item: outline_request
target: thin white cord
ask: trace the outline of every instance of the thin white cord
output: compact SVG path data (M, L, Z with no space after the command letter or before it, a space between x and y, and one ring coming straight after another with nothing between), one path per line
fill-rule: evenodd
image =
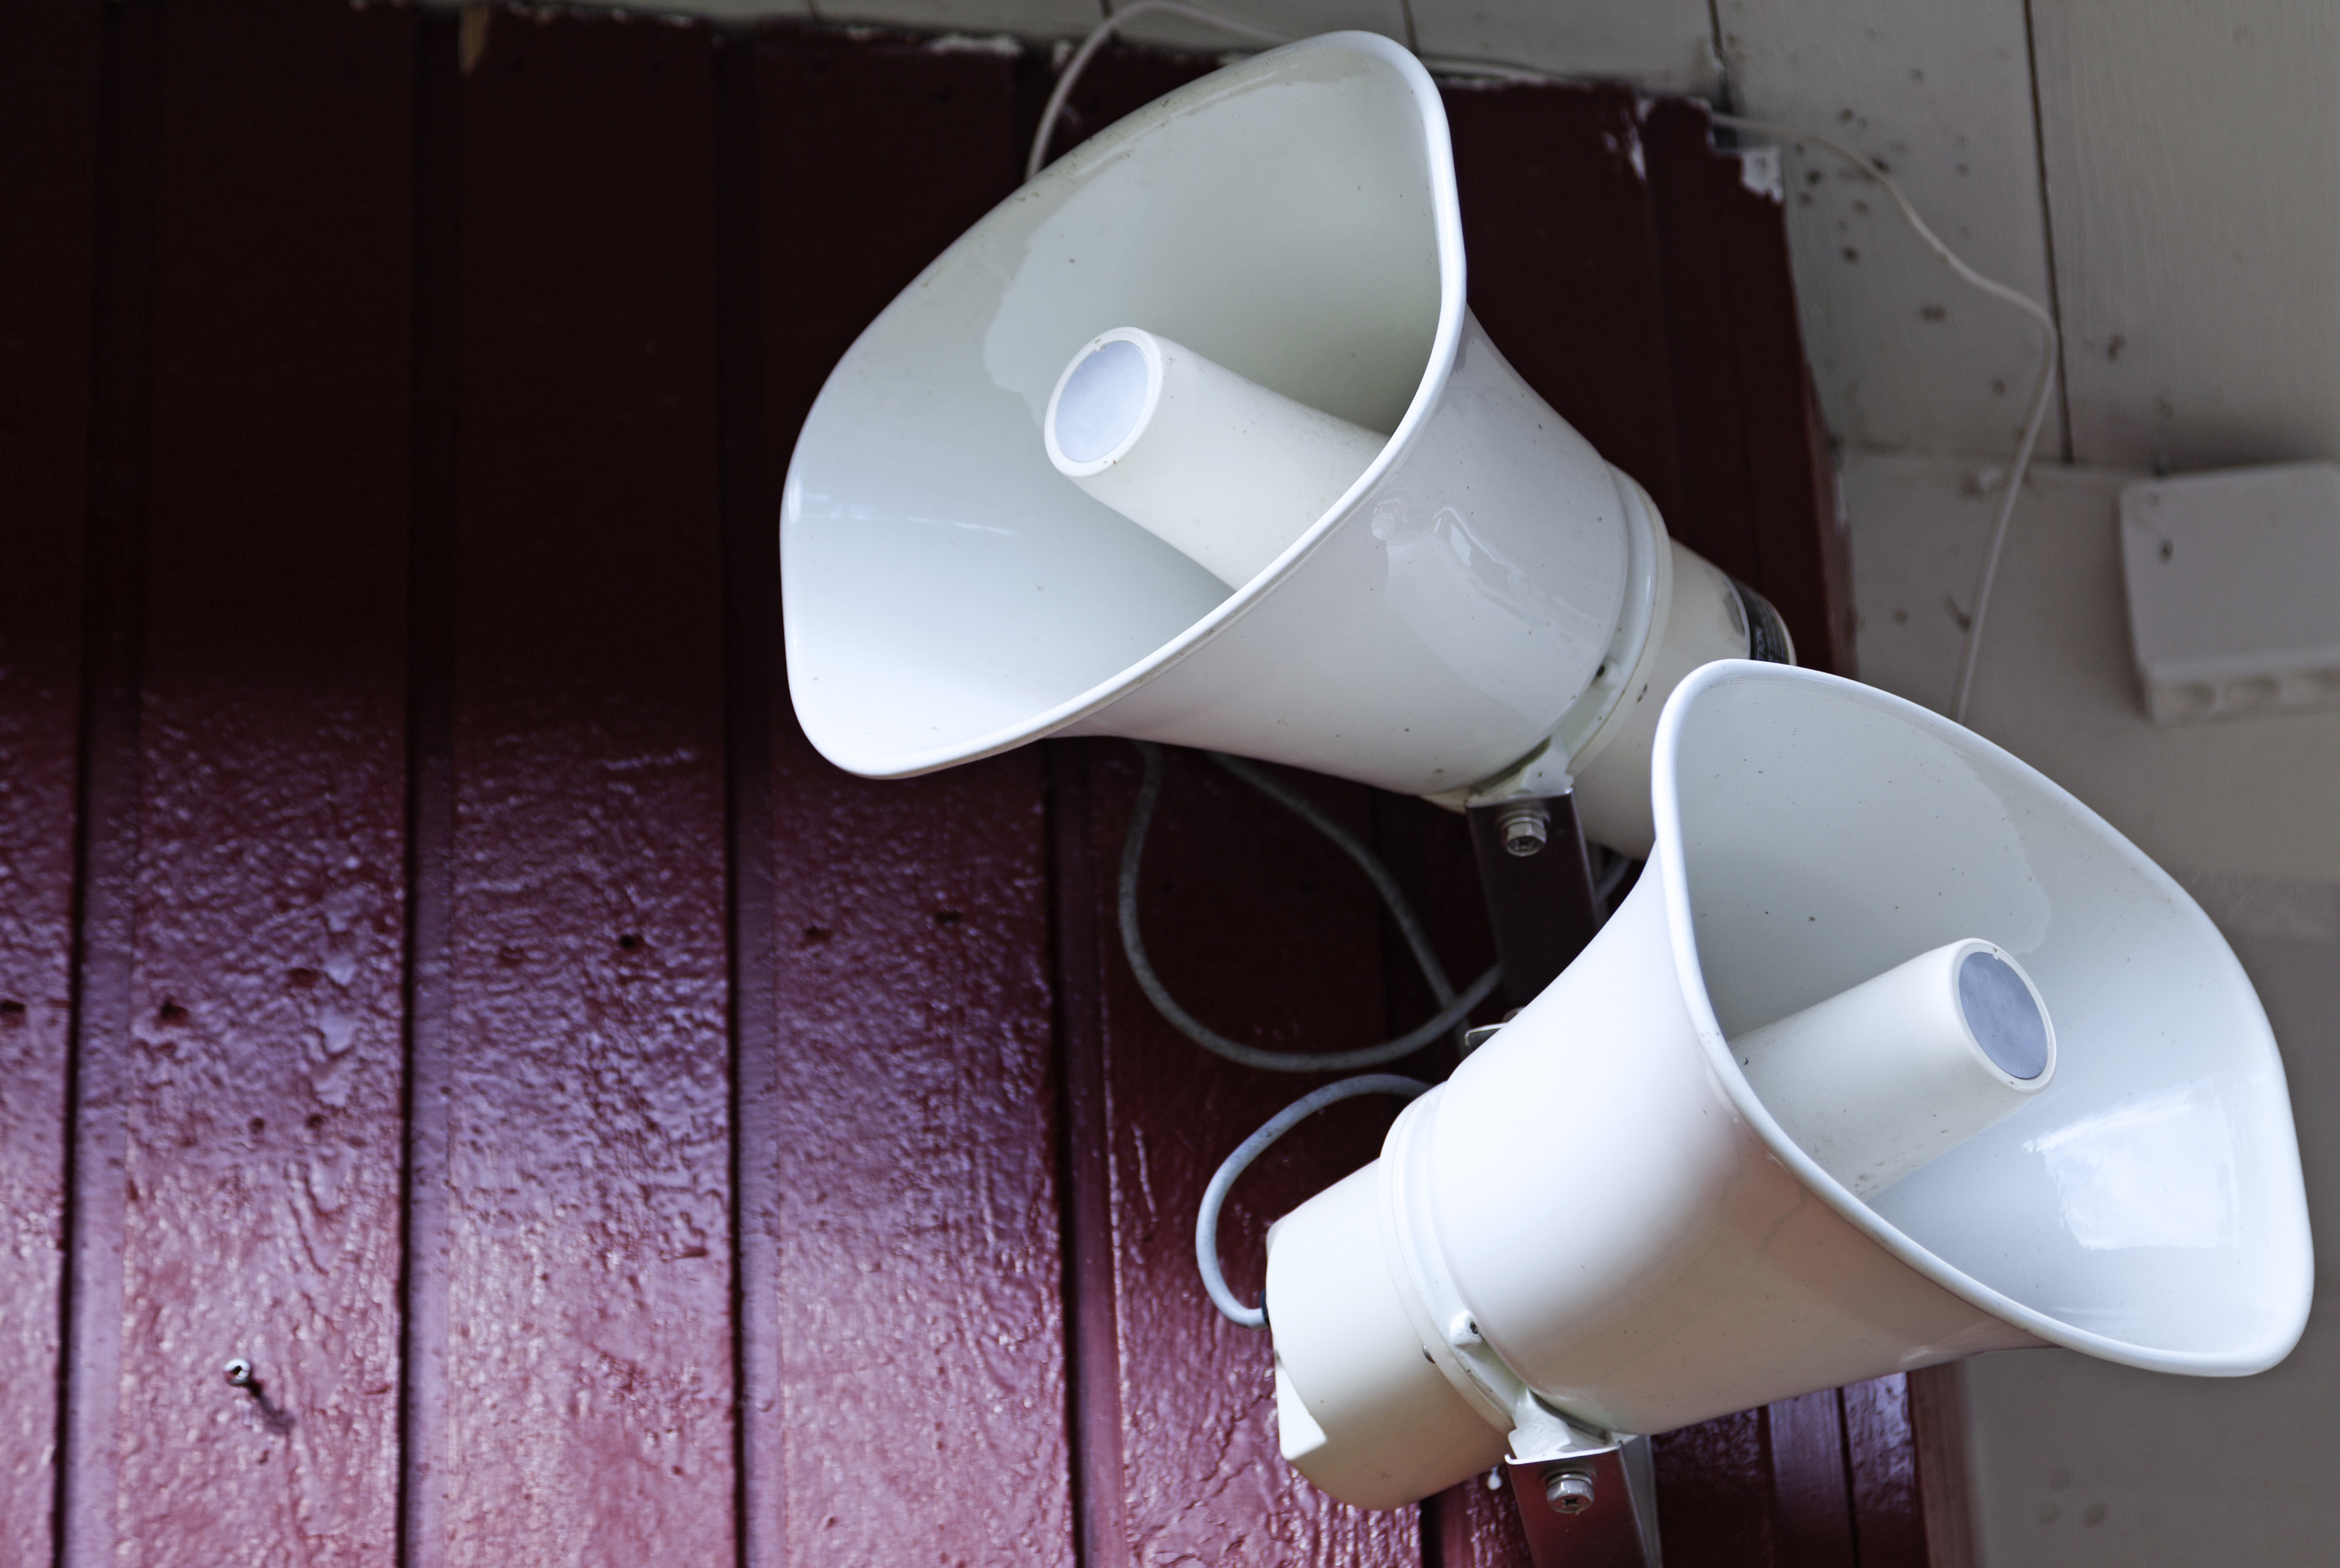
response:
M1090 31L1065 67L1046 104L1027 157L1025 178L1027 182L1036 177L1046 163L1046 152L1070 93L1093 57L1125 23L1152 13L1172 14L1219 28L1228 34L1271 44L1292 42L1291 35L1264 28L1242 19L1224 15L1176 0L1137 0L1112 13Z
M2011 517L2050 403L2059 346L2058 330L2049 311L2031 298L1976 271L1950 250L1928 225L1896 182L1872 161L1827 136L1761 121L1716 112L1712 117L1717 123L1786 140L1808 142L1819 145L1855 166L1887 191L1913 231L1965 283L2022 311L2037 321L2044 335L2043 354L2033 405L2011 468L1981 566L1973 608L1968 621L1950 716L1963 724L1968 704L1984 624Z
M1245 1307L1226 1285L1216 1245L1216 1231L1225 1200L1237 1178L1259 1155L1306 1117L1337 1101L1371 1094L1393 1094L1410 1101L1431 1087L1416 1080L1388 1074L1372 1074L1343 1080L1323 1087L1287 1107L1244 1141L1220 1166L1209 1183L1198 1209L1195 1237L1198 1267L1210 1297L1225 1316L1242 1327L1258 1328L1267 1325L1264 1306Z
M1188 1039L1223 1059L1260 1070L1292 1072L1343 1071L1384 1065L1418 1051L1451 1030L1459 1031L1470 1013L1494 991L1502 980L1500 965L1491 967L1459 994L1454 991L1424 930L1391 874L1368 847L1312 804L1240 760L1208 753L1220 766L1294 813L1334 842L1370 878L1408 944L1441 1009L1429 1021L1394 1040L1344 1051L1294 1053L1265 1050L1221 1035L1189 1014L1159 979L1145 951L1137 912L1144 847L1164 779L1163 748L1151 742L1134 742L1144 760L1145 773L1125 841L1118 887L1117 913L1125 955L1141 990L1163 1018Z

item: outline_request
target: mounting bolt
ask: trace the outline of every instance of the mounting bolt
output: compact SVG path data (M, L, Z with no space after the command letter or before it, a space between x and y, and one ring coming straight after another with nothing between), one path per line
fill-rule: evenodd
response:
M1522 804L1504 808L1498 816L1496 824L1503 848L1512 855L1523 857L1535 854L1544 847L1549 836L1549 814L1542 805L1531 804Z
M224 1370L225 1380L232 1386L239 1388L248 1388L253 1384L253 1369L250 1360L241 1357L236 1357L227 1362Z
M1554 1466L1543 1472L1546 1501L1557 1512L1568 1515L1579 1514L1592 1504L1595 1486L1593 1476L1588 1472Z

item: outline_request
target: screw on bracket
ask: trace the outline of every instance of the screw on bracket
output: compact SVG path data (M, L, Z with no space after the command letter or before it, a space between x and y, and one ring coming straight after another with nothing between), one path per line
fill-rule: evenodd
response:
M1547 1502L1557 1512L1569 1515L1580 1514L1591 1505L1594 1498L1594 1477L1588 1472L1552 1466L1542 1473Z
M1549 840L1550 812L1539 804L1522 803L1503 809L1497 817L1496 825L1502 847L1512 856L1526 857L1539 853Z

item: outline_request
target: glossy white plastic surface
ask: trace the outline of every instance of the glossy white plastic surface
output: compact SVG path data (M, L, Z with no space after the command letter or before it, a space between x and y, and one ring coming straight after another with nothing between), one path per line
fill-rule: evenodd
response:
M1581 747L1572 747L1577 810L1586 837L1633 858L1646 859L1656 839L1649 779L1658 720L1668 696L1691 670L1715 660L1745 658L1750 651L1750 626L1739 591L1726 573L1675 541L1665 540L1659 553L1663 563L1650 623L1656 634L1646 637L1612 708Z
M1376 1171L1369 1167L1332 1186L1271 1228L1267 1294L1276 1311L1278 1435L1283 1455L1317 1486L1354 1505L1384 1508L1403 1505L1498 1463L1505 1450L1508 1427L1492 1423L1423 1351L1417 1328L1384 1262L1380 1234L1382 1204Z
M1658 725L1652 787L1658 843L1636 888L1577 962L1440 1086L1406 1106L1372 1169L1383 1198L1382 1263L1414 1326L1418 1351L1493 1426L1505 1412L1461 1349L1479 1346L1571 1418L1613 1432L1656 1433L1800 1394L1991 1349L2054 1344L2152 1371L2236 1376L2272 1366L2297 1342L2311 1302L2314 1260L2283 1065L2258 1001L2225 941L2184 891L2097 816L2024 763L1927 710L1853 682L1780 666L1733 661L1706 665L1679 686ZM1981 932L2018 962L2053 1027L2051 1072L2018 1109L1865 1202L1791 1139L1741 1070L1730 1043ZM1276 1247L1305 1248L1314 1204L1271 1231L1269 1316L1297 1395L1363 1430L1325 1435L1355 1450L1398 1429L1297 1374L1324 1365L1294 1342L1313 1320L1278 1315ZM2000 1040L2001 1053L2022 1069L2020 1040Z
M1235 588L1267 567L1314 525L1379 455L1386 437L1294 400L1226 370L1182 345L1140 329L1119 328L1086 346L1065 369L1043 420L1051 464L1073 484L1178 550Z
M1334 34L1255 57L1193 84L1084 143L982 220L888 307L831 374L801 433L783 497L784 626L793 696L808 735L838 765L871 776L907 776L1000 751L1051 732L1135 735L1272 758L1408 793L1433 794L1498 774L1539 746L1591 686L1656 564L1636 535L1639 494L1522 381L1470 316L1447 126L1436 87L1410 54L1375 35ZM1142 325L1298 403L1392 437L1371 465L1300 537L1238 590L1067 482L1044 450L1042 418L1061 373L1084 343L1122 325Z
M2010 956L1987 942L1968 938L1939 946L1817 1004L1730 1039L1731 1051L1761 1100L1790 1139L1857 1197L1869 1199L2018 1109L2054 1080L2054 1032L2037 991Z
M1626 905L1554 985L1403 1119L1429 1118L1415 1171L1443 1266L1488 1341L1515 1372L1562 1407L1623 1431L1660 1431L1793 1395L1992 1348L2048 1342L2150 1370L2219 1375L2256 1373L2283 1359L2304 1327L2314 1277L2304 1193L2282 1063L2256 994L2212 923L2173 881L2083 804L2017 759L1930 712L1853 682L1781 666L1731 661L1705 666L1680 686L1661 722L1652 784L1659 844ZM1981 931L2019 958L2057 1026L2055 1080L2018 1110L1864 1205L1785 1134L1739 1069L1728 1040L1809 1006L1919 953Z

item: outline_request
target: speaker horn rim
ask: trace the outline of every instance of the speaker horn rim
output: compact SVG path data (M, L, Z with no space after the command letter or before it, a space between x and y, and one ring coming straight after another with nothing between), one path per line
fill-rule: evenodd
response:
M818 750L846 770L871 779L908 779L993 756L1077 725L1182 663L1253 610L1357 512L1358 504L1395 466L1433 416L1459 357L1468 315L1466 260L1450 129L1437 85L1413 53L1378 34L1352 30L1322 34L1254 55L1168 93L1071 150L986 214L941 253L855 339L808 411L803 430L814 429L837 374L884 329L898 302L916 294L926 279L979 240L1006 210L1045 198L1053 188L1076 182L1125 156L1129 143L1165 129L1209 100L1260 77L1284 72L1314 54L1344 52L1365 54L1393 70L1411 95L1422 134L1439 277L1438 318L1426 363L1406 410L1373 461L1309 528L1273 562L1177 636L1108 678L1039 713L971 739L912 753L858 757L833 736L816 737ZM783 562L798 491L795 454L783 487L780 528ZM804 667L792 622L783 614L782 639L789 667Z
M1923 706L1872 686L1816 670L1745 660L1723 660L1696 669L1675 688L1661 715L1652 757L1651 789L1658 843L1651 862L1660 869L1677 981L1710 1069L1734 1109L1779 1161L1838 1213L1899 1260L1965 1301L2055 1346L2143 1370L2206 1376L2246 1376L2276 1366L2297 1346L2312 1309L2315 1271L2295 1122L2290 1118L2293 1190L2298 1194L2296 1245L2304 1287L2285 1325L2256 1345L2221 1352L2159 1349L2082 1328L2016 1299L1968 1275L1896 1226L1849 1191L1789 1137L1746 1080L1712 1008L1700 956L1683 853L1680 798L1675 784L1681 731L1702 693L1749 681L1804 684L1900 720L1947 745L2013 771L2039 791L2044 802L2071 813L2176 906L2210 923L2199 906L2168 873L2085 803L2011 752ZM2256 994L2222 935L2218 947L2246 991ZM2283 1079L2280 1049L2276 1047L2276 1071Z

